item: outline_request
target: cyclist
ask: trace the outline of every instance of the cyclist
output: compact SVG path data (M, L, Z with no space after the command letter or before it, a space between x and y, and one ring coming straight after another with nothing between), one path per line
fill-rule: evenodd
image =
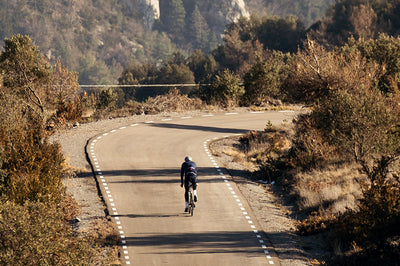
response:
M185 201L185 212L189 211L188 210L188 204L189 198L188 193L190 185L193 185L194 201L197 202L197 189L196 191L197 183L197 167L196 163L192 160L191 156L186 156L184 160L186 160L182 163L181 170L181 186L182 188L184 184L185 186L185 195L184 193Z

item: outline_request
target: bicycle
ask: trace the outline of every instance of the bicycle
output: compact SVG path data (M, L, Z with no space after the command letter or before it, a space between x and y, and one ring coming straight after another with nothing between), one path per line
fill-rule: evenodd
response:
M190 185L188 193L189 199L188 207L188 211L191 216L193 216L194 212L195 205L193 197L193 189L192 185Z

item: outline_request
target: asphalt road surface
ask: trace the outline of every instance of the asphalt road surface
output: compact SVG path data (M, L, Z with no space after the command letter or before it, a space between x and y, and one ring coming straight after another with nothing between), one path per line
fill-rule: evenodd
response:
M92 139L87 148L92 165L110 214L116 222L122 240L121 251L122 264L138 265L279 265L279 260L265 235L261 230L250 207L228 175L225 169L221 169L208 150L208 145L213 139L244 133L250 130L263 130L269 120L276 125L284 120L291 121L294 112L265 112L263 113L230 113L212 116L191 117L134 124L112 130ZM190 155L197 164L199 174L198 199L193 218L184 212L184 189L180 187L180 167L185 155Z

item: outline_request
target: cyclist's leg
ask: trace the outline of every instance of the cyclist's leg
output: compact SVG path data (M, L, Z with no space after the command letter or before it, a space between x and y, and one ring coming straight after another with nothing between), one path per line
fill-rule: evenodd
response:
M185 191L184 195L185 201L185 212L186 212L188 208L189 196L188 194L189 190L189 183L187 179L186 178L184 183Z
M194 201L197 202L198 198L197 193L197 178L194 178L190 181L192 182L193 190L194 197Z

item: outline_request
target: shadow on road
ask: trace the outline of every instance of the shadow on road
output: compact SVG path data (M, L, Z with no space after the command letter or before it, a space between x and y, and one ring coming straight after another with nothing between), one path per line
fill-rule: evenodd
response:
M156 127L171 128L175 129L188 130L202 131L213 132L221 133L234 134L242 134L247 132L251 129L244 129L228 128L210 127L206 126L190 125L186 125L170 123L154 123L156 124L151 124L151 126Z
M227 231L225 232L215 232L193 233L161 234L147 235L143 236L129 237L126 238L126 244L129 246L154 246L164 249L158 253L163 254L173 253L177 254L184 253L192 254L199 253L255 253L259 254L262 252L261 247L254 233L249 231L245 232L235 232Z
M245 253L251 256L260 256L264 251L254 233L250 231L241 232L223 231L218 231L214 232L192 233L161 234L159 233L152 235L147 234L145 235L138 234L134 237L126 237L126 243L128 246L139 247L147 246L154 247L145 254L202 254L207 253L211 254L232 253ZM304 259L304 252L295 248L287 232L280 232L276 233L268 233L268 237L276 239L281 239L279 247L279 256L286 257L290 254L290 259ZM265 239L265 232L259 232L263 239Z
M118 170L102 171L101 175L107 178L110 178L108 182L112 184L112 177L124 176L131 177L130 179L122 182L123 183L180 183L180 169L175 168L171 169L142 169L122 170ZM222 178L219 178L217 173L216 168L210 167L199 167L198 171L199 175L199 182L209 183L220 182ZM78 174L78 178L93 177L93 173L87 172ZM114 181L117 183L122 183L119 181Z

